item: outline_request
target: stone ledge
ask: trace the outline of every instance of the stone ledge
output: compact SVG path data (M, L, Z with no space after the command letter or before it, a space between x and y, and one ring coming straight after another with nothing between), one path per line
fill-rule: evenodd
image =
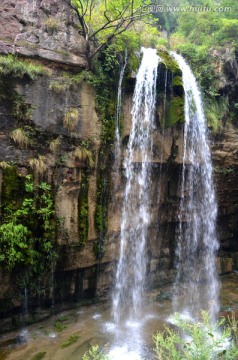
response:
M0 53L5 55L10 54L25 56L25 57L38 58L63 64L80 67L84 68L87 66L87 62L81 57L70 53L66 54L50 50L42 49L43 48L30 49L26 47L22 47L18 46L2 41L0 41Z

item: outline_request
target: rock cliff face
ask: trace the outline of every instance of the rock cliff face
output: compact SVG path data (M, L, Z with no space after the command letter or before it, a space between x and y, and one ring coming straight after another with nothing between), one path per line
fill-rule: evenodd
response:
M97 166L101 132L101 123L95 110L95 92L93 87L82 81L77 82L72 80L86 65L84 57L84 40L78 33L74 15L64 1L50 1L20 0L16 2L5 1L0 4L0 53L18 55L13 60L17 62L23 59L34 59L34 64L44 66L44 72L33 81L27 74L19 77L16 75L1 75L1 124L0 161L8 164L17 171L13 183L33 172L35 184L46 181L52 185L54 196L56 213L61 222L57 237L59 257L54 274L45 274L42 285L38 284L38 291L33 290L33 286L28 287L29 306L33 308L67 300L75 301L95 295L98 263L94 249L98 236L95 226L95 216L97 193ZM1 269L0 314L4 316L22 311L24 304L24 290L15 273ZM21 146L11 139L11 130L20 128L29 135L30 146ZM82 239L80 223L84 204L86 203L87 231ZM39 157L43 162L43 170L34 165ZM1 187L2 188L5 170L3 165L0 171ZM91 147L86 156L81 154L87 147ZM88 163L92 156L95 163L89 167ZM1 192L1 206L4 207L4 196ZM28 165L32 161L33 166ZM10 188L15 184L9 184Z
M42 59L58 62L61 64L67 64L79 67L84 67L86 63L83 56L84 52L84 42L82 37L78 34L75 16L63 0L58 1L52 0L17 0L19 1L4 0L0 6L0 32L1 36L0 43L0 49L1 53L11 53L31 57L38 57Z
M238 210L237 205L238 195L237 190L238 170L237 166L238 146L238 134L237 130L230 126L227 126L221 133L214 138L212 148L217 194L217 198L219 206L218 222L218 231L221 244L221 249L220 254L222 258L221 262L224 266L223 271L237 270L237 252L238 248L237 235Z
M17 179L21 179L33 171L35 184L43 180L52 184L57 216L62 220L57 235L57 243L59 254L56 266L42 281L41 291L28 289L30 308L34 308L71 301L78 301L95 296L105 296L112 286L114 266L118 257L120 228L121 205L124 182L122 165L119 173L112 167L113 159L113 150L106 159L102 151L103 133L100 112L95 110L96 93L93 87L85 82L72 80L87 65L84 56L84 42L78 33L75 17L63 1L19 0L15 2L5 0L0 6L0 53L5 54L17 54L44 66L45 72L33 80L26 74L21 79L16 76L2 76L0 114L0 162L7 162L17 170ZM166 69L161 64L156 128L154 132L154 143L152 163L153 173L153 200L151 204L152 219L148 246L146 254L148 261L148 284L153 287L172 281L174 273L174 256L179 206L179 188L182 160L183 137L182 110L183 93L179 70L170 68L169 59L165 54ZM227 127L215 136L211 136L219 210L218 228L221 241L220 264L220 273L237 269L238 197L237 186L238 132L231 127ZM0 290L0 315L18 314L23 309L25 288L17 282L14 272L7 272L2 268ZM131 83L125 83L125 98L123 108L123 128L122 141L124 154L130 131L130 114L132 103ZM31 137L31 144L23 150L11 136L11 130L22 127ZM167 107L163 108L165 94L162 80L165 75L165 70L170 81L166 94ZM30 165L40 156L45 165L45 171ZM0 173L0 190L4 180L5 172L3 164ZM106 165L109 176L105 177L101 165L105 161L109 161ZM35 320L43 314L35 313ZM1 191L2 205L4 200L4 195ZM94 162L90 166L91 156ZM99 198L104 198L103 202L99 202ZM111 179L110 189L108 179Z

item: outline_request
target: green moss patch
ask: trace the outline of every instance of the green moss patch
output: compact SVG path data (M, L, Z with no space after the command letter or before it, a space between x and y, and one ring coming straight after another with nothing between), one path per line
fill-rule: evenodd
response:
M61 348L66 348L78 341L79 337L79 335L71 335L68 339L61 344Z
M183 87L183 83L182 78L181 76L175 76L172 81L172 84L173 88L176 87Z
M184 95L184 91L183 84L182 76L175 76L172 81L172 90L174 95L177 96L175 95L182 97Z
M40 360L44 358L46 357L44 356L48 353L45 351L44 352L40 352L34 355L31 359L32 360Z
M164 51L158 51L158 55L160 56L162 60L165 64L168 70L170 70L174 76L181 76L182 74L181 68L180 70L178 63L174 60L174 59L168 52Z
M163 128L168 128L175 125L176 123L180 122L180 123L184 122L184 90L183 86L182 73L176 61L165 51L160 51L159 54L164 62L160 64L159 70L161 79L167 80L166 94L164 94L165 89L163 80L158 85L157 104L157 113L159 118L160 126Z
M2 204L1 209L3 214L11 212L16 210L20 207L23 197L21 196L25 194L25 179L17 174L17 170L15 166L11 166L13 167L8 167L3 170L2 196Z
M31 78L30 79L34 80L40 75L47 75L47 71L43 68L43 66L36 64L31 61L31 62L23 60L19 60L16 56L10 54L6 56L2 55L0 57L0 74L3 75L12 75L12 76L21 78L25 75L26 75Z
M65 316L63 316L59 318L55 321L54 325L54 329L58 332L60 332L67 328L68 324L67 322L68 318Z
M184 122L184 97L180 97L179 96L172 98L172 99L168 105L168 108L166 112L165 127L167 128L172 126L179 122L181 123Z
M79 241L81 245L83 245L87 242L88 236L88 229L89 225L88 216L88 196L89 180L89 176L86 172L86 170L82 170L81 187L78 198L78 211Z

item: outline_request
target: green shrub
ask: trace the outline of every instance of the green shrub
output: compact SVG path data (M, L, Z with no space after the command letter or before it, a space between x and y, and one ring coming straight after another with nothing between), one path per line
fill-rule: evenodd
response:
M4 262L8 270L12 269L17 263L22 263L27 261L32 263L34 256L34 251L31 246L27 240L27 237L29 232L27 227L21 224L16 224L12 222L0 225L0 235L1 243L0 247L1 251L0 258L0 262Z
M96 346L92 346L90 350L85 354L83 356L82 360L109 360L109 357L106 355L104 353L102 349L100 349L98 345L94 345Z
M179 327L180 332L165 326L165 331L157 333L154 337L154 341L156 346L155 350L158 360L214 360L216 359L231 360L237 359L238 355L238 348L234 341L229 344L229 341L231 337L234 326L224 326L224 319L215 324L212 323L207 313L202 312L202 322L192 323L181 319L178 313L175 317L175 324Z
M23 194L18 194L18 202L8 200L8 190L10 195L14 195L14 187L6 188L4 179L2 210L3 220L0 226L0 262L8 271L19 265L26 267L31 267L34 272L40 269L45 269L52 264L55 254L53 250L53 246L55 239L55 222L54 218L55 214L54 205L51 193L51 188L49 184L42 182L37 188L37 193L35 191L31 175L27 175L25 179ZM4 178L9 172L12 168L8 168L4 170ZM8 175L9 181L11 179Z

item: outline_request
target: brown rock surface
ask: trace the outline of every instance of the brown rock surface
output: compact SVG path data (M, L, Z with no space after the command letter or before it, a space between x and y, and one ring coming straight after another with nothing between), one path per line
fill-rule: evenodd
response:
M29 57L35 57L73 66L82 67L86 67L86 62L84 58L84 39L79 34L74 24L75 18L71 10L63 0L19 0L15 1L5 0L0 5L0 53L8 53L17 54Z

